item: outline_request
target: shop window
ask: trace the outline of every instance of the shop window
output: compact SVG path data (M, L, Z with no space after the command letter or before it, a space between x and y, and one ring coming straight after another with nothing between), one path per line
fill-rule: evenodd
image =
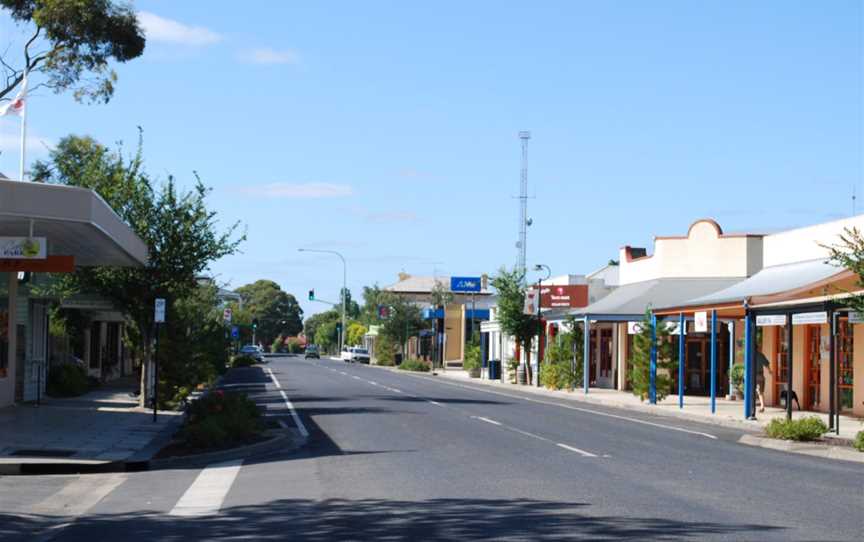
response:
M847 319L841 319L839 323L837 351L839 368L838 377L840 408L841 410L853 408L853 385L854 381L853 362L853 357L854 353L853 346L853 325L849 323Z
M775 354L772 359L773 371L777 376L775 382L775 392L774 396L779 404L779 399L781 395L781 391L785 391L788 380L787 359L787 326L774 326L775 340Z
M7 299L0 299L0 303L4 308L0 310L0 378L6 378L8 374L9 361L8 356L8 328L9 330L8 321L9 313L5 308L7 305Z

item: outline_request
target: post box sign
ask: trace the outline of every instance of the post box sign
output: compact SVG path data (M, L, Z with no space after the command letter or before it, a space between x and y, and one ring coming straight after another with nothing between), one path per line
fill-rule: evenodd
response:
M47 245L46 238L42 237L0 237L0 259L14 259L19 260L40 259L45 259L47 255Z
M708 332L708 315L707 311L700 311L694 313L694 332Z
M545 309L562 308L578 308L588 306L588 285L542 285L541 291L540 302L541 308ZM536 291L536 284L533 289Z

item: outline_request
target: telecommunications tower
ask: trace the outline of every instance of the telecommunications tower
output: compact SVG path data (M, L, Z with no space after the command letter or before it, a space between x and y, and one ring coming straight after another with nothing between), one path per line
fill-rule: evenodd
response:
M528 142L531 136L529 131L520 131L519 136L521 143L522 154L519 203L520 207L519 230L519 239L516 244L518 250L517 269L521 274L524 283L527 269L526 262L527 228L531 222L527 215L528 185L527 165L528 153Z

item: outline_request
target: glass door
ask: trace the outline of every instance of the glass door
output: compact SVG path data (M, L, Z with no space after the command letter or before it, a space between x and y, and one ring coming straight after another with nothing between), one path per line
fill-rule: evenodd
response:
M772 370L776 376L775 381L775 401L777 405L781 405L781 393L786 390L786 385L789 380L787 368L787 331L786 326L774 326L775 338L775 351L772 362Z
M854 353L853 346L853 325L845 318L839 320L838 339L837 344L838 366L839 403L841 411L852 409L853 405L853 385L854 381L853 360Z
M806 345L805 366L804 364L806 382L803 406L804 410L814 410L820 402L820 375L821 339L821 327L811 325L806 327Z

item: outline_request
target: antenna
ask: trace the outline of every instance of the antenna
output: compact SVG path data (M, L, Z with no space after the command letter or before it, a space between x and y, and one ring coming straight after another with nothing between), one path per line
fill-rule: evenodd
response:
M527 232L529 221L527 216L528 182L527 164L528 158L528 142L531 136L529 131L520 131L518 135L521 141L522 158L520 184L520 196L519 239L516 246L518 251L517 264L517 269L521 274L524 283L526 272Z

